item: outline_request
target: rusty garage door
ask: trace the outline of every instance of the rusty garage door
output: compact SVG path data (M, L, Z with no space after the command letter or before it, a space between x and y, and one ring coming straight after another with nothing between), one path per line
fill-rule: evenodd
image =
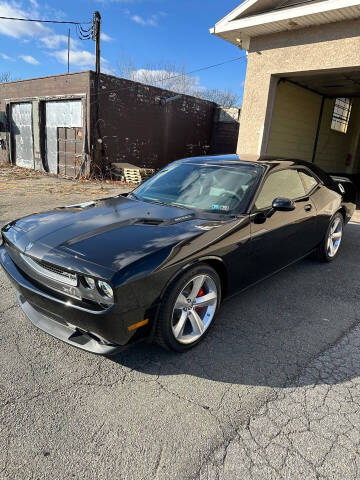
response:
M45 103L46 133L46 160L49 172L65 174L71 176L75 176L81 164L82 156L83 135L82 126L82 100L62 100L60 101L49 101Z
M12 147L12 155L16 165L23 167L30 168L34 168L33 145L32 116L32 103L17 103L11 105L11 125Z

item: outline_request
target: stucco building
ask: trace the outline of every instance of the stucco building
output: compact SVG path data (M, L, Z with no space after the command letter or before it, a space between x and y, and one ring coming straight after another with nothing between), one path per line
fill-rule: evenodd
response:
M235 45L246 53L248 62L241 121L237 151L241 153L299 158L314 162L328 171L356 175L360 175L360 0L245 0L211 29L211 33Z

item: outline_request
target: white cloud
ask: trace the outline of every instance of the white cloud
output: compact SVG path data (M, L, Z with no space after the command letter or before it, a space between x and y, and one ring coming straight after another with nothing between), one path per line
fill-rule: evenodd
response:
M0 36L5 35L19 40L23 43L27 43L31 42L35 39L38 45L50 50L54 50L50 54L63 64L67 64L67 45L68 39L66 35L56 34L53 29L46 25L36 22L26 22L0 19ZM40 2L41 6L37 0L29 0L25 1L17 0L0 0L0 16L23 18L42 18L49 9L46 3ZM70 63L83 68L94 68L95 62L94 54L82 49L82 44L77 39L71 38ZM24 54L19 57L24 61L33 65L38 65L41 63L33 56ZM103 72L114 73L106 59L102 59ZM102 38L106 43L113 39L108 35L103 32ZM7 60L12 60L10 56L4 53L0 54L0 58ZM57 16L54 11L53 19L63 14L59 11Z
M4 60L11 61L15 61L15 59L7 55L7 54L2 53L0 54L1 58L3 58Z
M49 34L51 30L42 24L37 22L28 22L8 20L1 19L0 22L0 34L6 35L13 38L32 37ZM12 3L5 1L0 1L0 16L12 17L29 18L35 13L33 9L25 10L20 7L18 3ZM33 3L31 7L35 7Z
M30 55L20 55L20 58L26 62L33 65L39 65L40 63L39 61L32 56Z
M145 26L149 26L156 27L158 26L158 17L157 15L153 15L149 16L151 17L145 18L139 15L132 15L131 18L131 20L138 24Z
M95 63L95 55L85 50L80 50L70 49L70 63L77 66L84 67L89 67L93 68ZM60 63L67 64L68 53L67 49L62 49L64 50L59 50L52 53L52 54Z
M70 65L77 66L82 68L95 69L95 55L92 53L85 50L71 49L70 52ZM51 53L60 63L67 64L68 53L67 49L63 49ZM114 70L110 66L109 62L105 58L101 57L101 71L105 73L114 74Z
M66 46L67 48L68 40L68 36L66 35L53 34L51 35L40 38L40 41L43 45L45 47L52 50L58 49L62 47L62 46ZM70 46L72 50L78 50L80 45L80 41L72 37L70 39Z
M110 42L114 39L113 38L105 33L101 33L101 40L102 40L106 42Z
M56 35L51 35L40 38L40 42L47 48L52 49L57 49L64 44L67 44L69 38L65 35L60 35L54 34Z

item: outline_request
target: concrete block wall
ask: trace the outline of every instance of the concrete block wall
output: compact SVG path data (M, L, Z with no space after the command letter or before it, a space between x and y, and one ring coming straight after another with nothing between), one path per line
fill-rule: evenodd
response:
M105 164L126 162L142 167L158 169L179 158L208 154L210 150L213 124L214 103L184 95L179 96L173 92L107 75L101 74L99 89L99 119L92 129L95 144L97 136L101 136L102 155ZM93 110L95 77L92 73L91 87L93 92L91 104ZM161 100L168 100L175 97L174 101L165 103Z
M211 154L229 154L236 153L236 150L238 138L240 120L241 108L235 107L228 108L219 106L215 110L212 137Z

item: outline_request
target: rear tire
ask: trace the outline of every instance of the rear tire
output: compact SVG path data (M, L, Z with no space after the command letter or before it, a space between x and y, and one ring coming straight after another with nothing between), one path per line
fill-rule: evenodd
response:
M163 297L155 329L154 342L166 349L181 352L187 351L202 341L213 324L220 304L221 296L221 283L217 271L205 264L201 264L187 271L171 284L166 291Z
M319 261L324 262L331 262L336 259L340 252L342 241L344 229L344 220L343 215L338 211L332 218L329 225L327 232L323 240L319 246L316 252L316 257Z

